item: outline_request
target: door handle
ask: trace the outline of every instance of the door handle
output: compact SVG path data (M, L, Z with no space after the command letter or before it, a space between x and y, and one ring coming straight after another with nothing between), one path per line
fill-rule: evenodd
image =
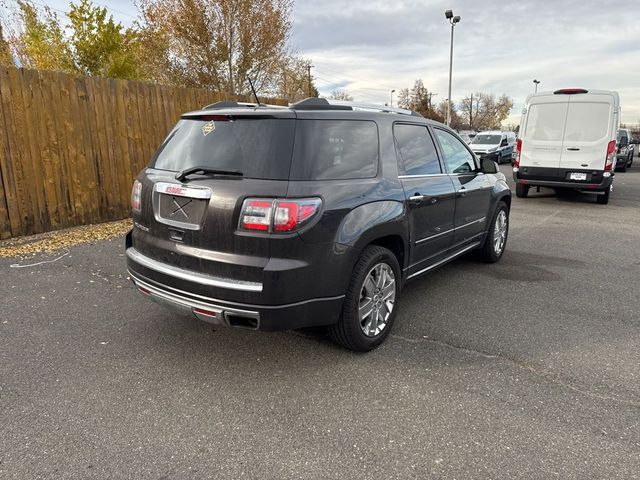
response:
M425 198L425 196L418 193L415 193L413 196L409 197L410 202L417 204L421 203Z
M466 189L464 186L460 188L457 193L458 193L458 197L465 197L466 195Z
M581 148L573 147L568 147L567 150L570 151L579 151L580 149Z

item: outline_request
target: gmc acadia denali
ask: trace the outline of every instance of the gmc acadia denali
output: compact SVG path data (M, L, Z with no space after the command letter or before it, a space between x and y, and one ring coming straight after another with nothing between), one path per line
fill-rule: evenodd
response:
M407 110L339 103L313 98L285 107L220 102L183 115L134 184L132 193L133 229L127 236L126 251L129 275L141 293L214 324L266 330L292 329L326 325L335 341L352 350L367 351L379 345L388 335L396 316L398 299L403 283L474 249L485 262L498 262L506 247L511 192L493 160L479 161L453 130Z

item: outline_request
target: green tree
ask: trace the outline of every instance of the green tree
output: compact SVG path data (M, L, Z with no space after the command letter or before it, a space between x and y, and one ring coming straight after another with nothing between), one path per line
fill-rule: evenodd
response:
M17 4L19 9L17 14L19 25L16 32L9 39L10 46L18 60L20 65L33 68L47 70L56 70L68 72L75 70L70 46L65 36L57 14L48 7L44 7L42 16L33 4L25 0L18 0Z
M8 42L11 50L22 66L46 70L53 70L86 75L133 79L141 77L139 45L136 31L132 29L125 29L121 24L114 21L112 16L108 16L107 9L94 6L90 0L80 0L79 4L70 3L68 14L69 24L64 26L55 12L45 6L41 13L29 0L18 0L17 24Z
M71 35L69 40L74 54L74 63L77 70L83 74L93 76L103 76L128 79L136 79L142 77L141 71L139 67L139 51L137 41L137 33L131 28L124 29L121 23L116 23L112 16L108 16L107 9L94 6L90 0L81 0L79 4L71 4L68 15L70 22Z
M424 85L422 79L417 79L411 89L405 88L400 91L398 97L398 106L404 108L416 111L425 117L441 122L443 122L444 118L439 110L435 106L433 103L433 97L435 94L431 93Z

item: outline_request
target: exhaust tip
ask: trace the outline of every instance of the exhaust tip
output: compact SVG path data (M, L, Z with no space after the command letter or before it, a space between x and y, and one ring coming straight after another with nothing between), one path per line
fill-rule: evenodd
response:
M259 323L257 318L248 317L242 316L235 314L225 313L225 317L229 326L257 330L259 327Z

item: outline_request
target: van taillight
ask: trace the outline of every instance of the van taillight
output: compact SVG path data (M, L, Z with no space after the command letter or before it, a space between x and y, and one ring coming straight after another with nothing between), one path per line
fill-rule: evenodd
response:
M131 197L131 207L133 212L138 213L141 211L141 199L142 183L137 180L135 180L133 185Z
M321 203L320 198L292 199L267 199L249 198L244 201L240 217L239 228L243 230L271 232L290 232L299 228L313 218L320 209Z
M603 169L607 172L611 172L613 169L614 161L616 146L616 140L613 140L608 143L606 160L605 165L605 169Z
M513 165L513 167L519 167L521 151L522 149L522 141L519 137L516 141L516 156Z

